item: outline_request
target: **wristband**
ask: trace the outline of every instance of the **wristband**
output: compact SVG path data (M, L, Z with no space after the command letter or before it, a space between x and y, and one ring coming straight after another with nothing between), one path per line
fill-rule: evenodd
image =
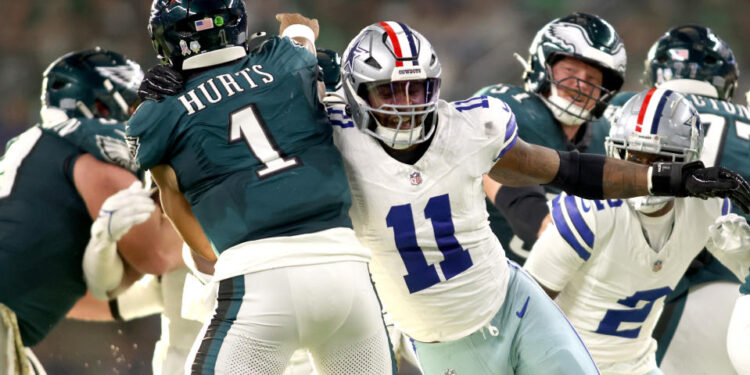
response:
M313 30L309 27L305 25L299 24L293 24L284 29L282 33L282 37L288 37L290 38L301 37L306 39L313 43L315 42L315 35Z

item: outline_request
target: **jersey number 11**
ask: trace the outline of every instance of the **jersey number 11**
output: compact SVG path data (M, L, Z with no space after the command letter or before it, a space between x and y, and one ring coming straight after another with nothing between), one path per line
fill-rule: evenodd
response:
M434 264L428 264L422 250L419 246L417 240L411 204L391 207L386 219L387 225L393 229L396 246L407 270L407 274L404 278L410 293L414 293L436 284L441 281ZM430 198L424 210L425 218L431 220L437 245L445 259L439 263L444 276L447 280L466 270L473 265L469 252L463 249L454 235L455 230L451 215L450 203L448 193Z

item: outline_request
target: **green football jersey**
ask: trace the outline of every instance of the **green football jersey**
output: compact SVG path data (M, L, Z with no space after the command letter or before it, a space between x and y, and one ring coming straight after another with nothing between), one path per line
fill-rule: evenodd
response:
M718 165L732 170L742 175L745 179L750 181L750 108L744 105L736 104L711 97L695 94L682 94L696 107L704 127L704 140L700 158L706 166ZM606 126L618 116L619 109L632 97L637 93L625 92L615 96L600 122ZM750 221L750 215L746 215L737 207L733 205L733 212L744 216Z
M128 123L127 135L131 148L142 168L149 169L157 165L168 164L175 170L180 186L202 228L218 253L240 243L269 237L299 235L337 227L351 227L348 210L352 202L340 154L332 142L332 130L325 110L317 96L317 59L313 54L286 38L275 37L266 42L259 51L234 62L207 70L188 80L182 93L159 102L149 101L142 104Z
M0 302L11 308L16 314L24 346L32 346L41 341L58 321L62 319L78 299L84 295L86 290L81 267L83 253L90 236L91 217L73 182L73 167L78 157L84 153L90 153L101 160L125 165L130 164L123 134L125 124L93 119L72 119L52 126L35 126L8 142L5 153L0 160L0 286Z
M562 151L568 151L577 150L581 152L600 154L605 154L604 142L609 130L608 124L596 123L587 123L583 134L576 143L571 142L564 133L559 123L545 104L536 94L528 92L517 86L499 84L482 88L474 96L485 95L494 97L502 100L510 106L516 117L518 128L518 136L526 142L543 146ZM505 218L491 202L487 200L487 207L491 228L500 241L508 257L522 265L531 249L533 243L526 243L513 233L512 229ZM560 190L550 186L543 186L548 197L559 194Z

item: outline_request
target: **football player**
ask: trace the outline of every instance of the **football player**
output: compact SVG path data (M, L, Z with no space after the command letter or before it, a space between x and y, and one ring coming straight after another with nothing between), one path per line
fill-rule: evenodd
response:
M192 345L199 333L206 314L210 314L215 299L213 285L209 283L210 275L202 273L195 264L200 258L195 260L190 249L184 245L182 256L187 266L164 274L159 277L148 275L144 277L114 299L107 302L85 297L80 300L67 318L91 321L126 321L154 314L161 314L161 337L155 345L152 363L152 370L154 375L170 375L185 374L184 368ZM99 270L115 270L118 266L107 263L110 258L118 257L116 249L109 240L93 239L101 235L102 227L92 227L92 237L84 254L84 259L92 257L92 253L96 253L95 260L84 261L84 278L88 280L96 278L90 274ZM305 351L295 352L283 375L308 375L314 373ZM141 210L136 209L127 212L128 218L125 231L140 221ZM125 195L118 192L107 200L115 200ZM101 262L106 264L95 264Z
M503 100L512 110L516 117L519 136L527 142L545 146L557 150L604 154L604 140L608 131L608 124L591 121L600 117L607 105L623 84L626 65L626 54L623 42L612 26L597 16L584 13L575 13L552 21L539 30L530 47L528 59L524 61L516 55L523 65L524 88L503 84L492 85L479 90L474 96L486 95ZM491 227L505 249L507 257L522 265L532 246L550 219L547 198L559 194L560 190L549 185L529 187L502 186L490 178L484 177L484 188L487 193Z
M318 21L291 14L279 15L281 36L268 39L256 52L246 54L247 16L243 2L155 0L153 4L149 28L159 58L185 77L184 89L160 102L144 101L128 124L128 139L141 167L151 170L159 188L164 209L191 248L209 260L217 260L212 281L219 283L215 313L196 340L186 373L238 372L280 374L296 348L309 348L319 373L391 374L395 372L380 306L366 267L371 254L356 238L348 214L351 198L340 153L332 144L330 123L319 98L325 88L317 85L317 63L314 42L318 34Z
M516 119L506 103L486 95L451 103L439 100L441 65L427 38L400 22L381 22L366 27L351 42L342 57L345 104L328 108L334 127L334 141L343 154L354 202L350 211L358 237L373 250L371 269L380 297L400 329L415 340L419 360L425 373L491 374L498 373L598 373L593 361L562 313L526 274L505 259L502 247L487 224L482 183L482 174L509 185L553 184L572 193L595 198L646 195L649 179L653 188L662 184L657 176L682 164L656 164L648 173L649 167L600 156L556 151L524 142L517 134ZM586 169L586 182L577 173ZM738 179L736 186L748 184ZM658 195L673 194L662 190Z
M125 236L117 230L123 223L123 213L129 208L105 202L107 197L129 186L139 184L134 163L130 158L123 135L124 124L137 100L135 89L143 74L139 66L118 53L98 49L68 53L55 61L43 72L41 122L10 141L0 161L0 284L0 308L3 318L0 327L0 373L12 374L42 372L41 368L26 359L31 352L24 349L40 342L86 292L81 263L92 223L106 229L125 260L120 272L103 283L114 283L97 290L97 294L115 294L145 273L161 274L181 266L179 237L151 200L145 203L139 225ZM134 189L125 193L133 203L143 204L143 189Z
M731 202L727 199L708 199L661 197L648 196L621 200L588 200L563 194L551 201L553 225L548 227L533 248L525 267L556 301L583 339L603 374L662 374L655 361L656 342L651 336L667 296L675 287L692 260L705 246L738 276L747 274L750 257L744 255L740 244L750 242L750 228L743 217L730 213ZM637 94L626 103L616 124L612 126L606 145L608 155L646 165L656 162L690 162L699 158L703 137L699 114L686 98L672 90L654 88ZM722 238L739 238L734 243ZM738 225L721 225L726 222L734 222Z
M750 178L750 119L750 108L732 102L739 75L737 62L729 45L709 28L696 25L686 25L670 29L651 45L644 67L644 82L647 86L670 89L684 94L696 108L705 127L704 145L700 158L708 166L719 165L736 171L746 179ZM664 311L654 332L658 342L657 362L666 373L708 372L715 373L732 372L724 344L728 322L737 293L738 279L704 250L694 261L684 277L672 293L667 297ZM621 93L614 98L601 122L615 121L619 108L635 93ZM736 206L733 212L743 215Z
M401 22L383 22L366 27L350 44L342 58L345 100L328 108L336 144L342 151L354 198L351 213L358 236L374 250L371 270L384 305L400 328L415 341L424 373L597 373L594 364L577 335L551 301L519 267L506 263L500 244L487 225L481 181L485 173L501 182L514 185L551 183L577 194L594 198L642 195L702 195L729 194L747 207L747 183L725 169L703 169L699 163L660 163L651 168L601 156L559 152L518 140L514 115L502 101L484 96L452 103L439 100L440 64L428 40ZM587 182L577 178L580 170L587 170Z

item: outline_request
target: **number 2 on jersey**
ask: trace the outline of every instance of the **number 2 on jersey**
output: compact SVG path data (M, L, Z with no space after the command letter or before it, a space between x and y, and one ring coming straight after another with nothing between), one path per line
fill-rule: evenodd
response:
M407 274L404 278L410 293L415 293L436 284L441 281L434 264L428 264L423 252L418 244L411 204L406 204L392 207L386 217L386 224L393 229L396 246L407 270ZM446 280L450 279L473 265L469 252L462 248L455 236L455 229L452 219L448 193L430 198L424 210L425 218L431 221L437 245L445 259L439 263Z
M660 298L664 297L673 290L668 287L663 287L655 289L639 291L628 297L617 301L621 305L632 308L627 310L615 309L609 309L606 313L595 332L597 333L628 338L637 338L640 332L641 326L635 328L619 330L621 323L643 323L648 317L654 302ZM647 302L640 308L634 308L642 301Z
M229 142L234 143L243 139L251 151L255 156L264 166L256 171L257 178L262 179L278 173L301 165L301 162L295 157L285 157L274 140L270 132L259 113L256 106L252 104L233 112L230 117L230 125Z

